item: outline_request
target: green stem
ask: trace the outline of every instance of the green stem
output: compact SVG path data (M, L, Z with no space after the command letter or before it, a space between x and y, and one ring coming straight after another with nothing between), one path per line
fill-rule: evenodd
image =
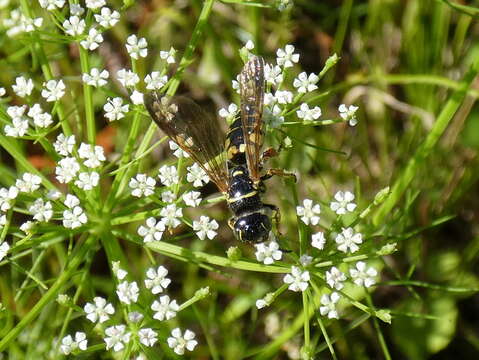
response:
M39 315L43 308L56 298L62 287L68 282L84 259L88 251L97 239L91 235L85 242L78 247L76 253L72 254L71 260L64 271L59 276L55 282L50 288L33 307L28 314L23 317L21 321L0 340L0 352L4 351L7 346L20 334L23 329L27 326Z
M193 54L195 49L207 23L209 17L215 0L206 0L204 4L195 27L191 38L187 46L183 56L180 62L177 70L175 74L171 80L167 93L170 96L174 95L180 83L183 73L186 68L192 61Z
M438 141L446 129L448 125L461 105L473 80L475 79L479 70L479 61L477 61L466 74L460 84L459 88L452 94L439 115L433 127L423 143L419 147L414 155L409 161L405 169L401 173L392 188L390 195L376 212L373 218L373 223L377 226L383 222L385 218L389 215L394 207L399 201L406 190L415 177L419 175L421 168L424 164L426 159L433 151Z
M87 139L90 144L95 144L96 127L94 113L92 93L92 87L84 82L83 83L83 89L84 97L85 111L87 131ZM79 45L80 59L82 73L89 73L90 69L88 53L89 52Z

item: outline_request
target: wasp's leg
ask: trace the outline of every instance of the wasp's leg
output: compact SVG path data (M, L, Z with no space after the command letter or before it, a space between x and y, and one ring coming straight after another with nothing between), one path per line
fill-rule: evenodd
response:
M267 148L262 154L260 159L260 163L263 164L270 159L274 157L278 156L280 151L270 147L271 148Z
M228 224L232 231L233 230L234 232L234 225L235 219L236 218L232 217L228 220Z
M297 180L296 176L293 172L289 172L282 169L278 169L277 168L273 169L269 169L265 172L267 173L261 177L260 180L263 181L267 180L274 176L290 177L291 178L296 182Z
M275 225L275 227L277 234L278 237L282 235L279 230L279 226L281 218L281 216L280 211L278 207L272 204L262 204L266 207L269 208L272 212L272 218Z

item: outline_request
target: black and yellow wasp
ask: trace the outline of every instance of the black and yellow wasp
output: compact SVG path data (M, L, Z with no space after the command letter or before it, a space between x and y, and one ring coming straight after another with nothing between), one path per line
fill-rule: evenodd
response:
M210 178L225 196L233 215L229 223L238 239L249 242L261 242L267 240L272 228L271 215L278 219L278 207L261 202L261 195L264 191L263 180L283 171L271 168L265 175L261 176L261 165L264 156L261 152L264 138L264 132L262 116L263 112L265 80L264 75L264 59L253 55L245 65L240 75L241 116L232 123L225 137L216 119L210 116L191 100L181 96L170 97L152 92L145 97L145 104L153 120L170 138L207 172ZM270 149L269 154L275 153Z

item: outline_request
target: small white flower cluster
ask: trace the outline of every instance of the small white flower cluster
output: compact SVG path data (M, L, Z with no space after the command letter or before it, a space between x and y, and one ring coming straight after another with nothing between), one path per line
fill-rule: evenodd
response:
M111 349L115 352L121 351L133 340L147 347L153 347L158 342L158 331L150 327L141 327L146 314L136 311L128 312L126 322L114 325L106 326L102 324L109 321L116 312L114 306L102 297L95 297L92 303L86 303L83 309L87 319L91 322L101 324L104 334L103 340L107 350ZM138 301L140 290L136 281L130 282L126 279L128 272L120 268L119 262L114 262L111 267L118 281L116 293L122 307L134 304ZM176 328L171 331L171 335L166 340L167 344L177 355L183 355L185 350L193 351L198 343L195 339L195 333L188 329L183 332L180 328ZM172 320L180 310L180 306L167 295L163 295L153 301L150 307L154 312L152 318L159 321ZM145 286L154 295L163 293L172 281L167 277L168 271L163 265L157 268L149 268L146 273ZM84 333L76 332L74 341L70 334L62 339L61 351L67 355L73 352L83 351L87 349L87 340ZM150 325L152 320L147 320Z
M350 268L349 273L354 284L368 288L376 283L377 270L372 267L367 268L367 266L365 262L360 261L356 263L355 268ZM322 305L320 308L320 314L329 318L339 318L338 313L336 308L337 304L341 297L337 292L334 291L330 294L324 294L320 300ZM326 283L334 290L340 290L344 288L344 283L347 279L346 274L342 272L337 268L333 266L330 270L326 272Z
M6 32L7 36L11 38L23 33L29 33L34 31L42 26L43 22L43 18L40 17L36 18L31 18L27 16L19 9L15 9L10 12L10 18L3 18L3 26L7 29Z
M26 115L25 112L27 107L25 105L21 106L9 106L7 109L7 113L12 120L12 123L5 126L4 131L7 136L14 137L20 137L25 135L29 131L30 123L36 128L48 128L53 122L52 115L47 112L44 112L41 106L37 103L32 105ZM17 77L17 83L11 87L17 93L26 94L25 91L28 91L29 81L32 79L27 80L22 77Z

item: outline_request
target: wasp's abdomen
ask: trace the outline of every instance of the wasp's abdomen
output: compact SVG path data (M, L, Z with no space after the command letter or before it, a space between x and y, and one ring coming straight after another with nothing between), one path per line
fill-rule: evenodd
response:
M247 171L244 166L237 166L230 169L230 181L228 193L228 204L233 213L237 216L243 213L248 212L257 211L263 206L258 189L254 185Z

